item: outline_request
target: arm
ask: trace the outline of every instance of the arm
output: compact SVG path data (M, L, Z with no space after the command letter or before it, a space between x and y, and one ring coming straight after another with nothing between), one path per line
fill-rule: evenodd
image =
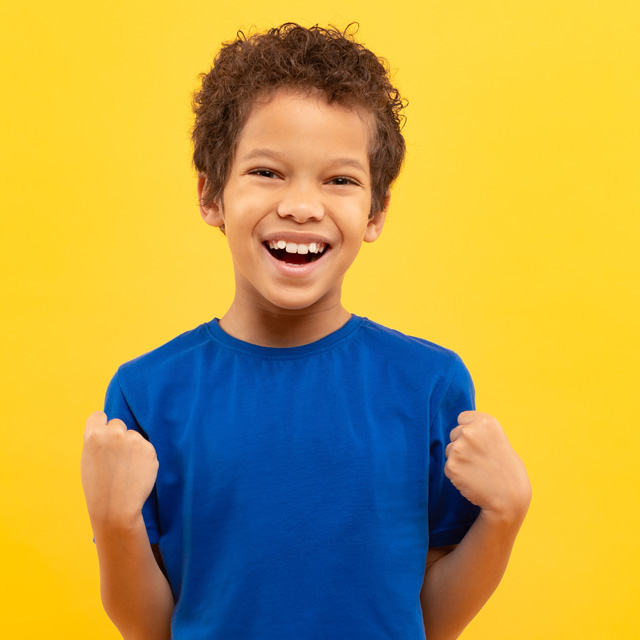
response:
M106 612L126 640L166 640L170 638L170 621L174 603L170 587L154 555L141 514L142 506L154 485L158 464L153 446L138 433L130 430L119 419L108 422L104 412L96 412L88 418L82 457L82 482L97 549L100 569L101 598Z
M426 633L429 640L452 640L458 637L496 589L505 571L515 539L526 514L531 498L531 488L524 465L510 445L498 422L490 416L471 410L459 415L459 425L451 433L451 444L447 445L445 474L468 500L481 507L480 514L459 545L453 547L429 549L424 581L420 596Z

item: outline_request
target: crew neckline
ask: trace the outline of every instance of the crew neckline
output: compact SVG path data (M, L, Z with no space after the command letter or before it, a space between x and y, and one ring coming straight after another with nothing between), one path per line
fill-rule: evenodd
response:
M219 318L215 318L205 324L213 339L235 350L259 357L273 359L281 359L302 357L326 350L349 336L364 322L365 318L352 314L345 324L335 331L313 342L303 345L291 347L266 347L247 342L234 337L224 331L219 324Z

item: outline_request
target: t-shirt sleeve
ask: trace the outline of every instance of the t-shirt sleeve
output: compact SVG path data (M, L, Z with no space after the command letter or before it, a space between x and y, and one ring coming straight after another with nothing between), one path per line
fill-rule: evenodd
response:
M480 509L464 498L444 474L445 450L450 441L449 436L451 430L457 426L457 416L463 411L475 409L475 393L471 376L462 361L456 356L452 377L433 419L430 430L429 512L429 547L453 545L459 543L475 520Z
M109 385L106 393L104 410L107 416L108 420L114 419L118 419L122 420L128 429L132 429L137 431L148 440L148 436L140 426L129 405L121 386L118 373L116 373L112 379ZM160 535L160 529L156 488L154 488L143 506L142 513L151 545L158 543Z

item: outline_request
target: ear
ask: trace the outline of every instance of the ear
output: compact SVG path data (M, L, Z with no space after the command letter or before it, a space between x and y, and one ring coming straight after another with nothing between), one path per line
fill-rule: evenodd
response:
M200 212L203 219L209 225L216 227L223 227L224 223L224 216L222 207L219 199L215 199L212 203L205 205L203 203L203 198L205 191L207 181L206 176L201 174L198 179L197 187Z
M371 243L378 239L382 231L385 222L390 200L390 192L386 193L382 210L374 214L369 220L365 230L364 241Z

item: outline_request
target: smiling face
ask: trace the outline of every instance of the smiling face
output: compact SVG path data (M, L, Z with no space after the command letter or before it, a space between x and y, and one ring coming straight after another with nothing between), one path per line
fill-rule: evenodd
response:
M380 235L385 217L385 210L370 217L371 181L368 156L370 129L368 114L327 103L323 97L280 90L270 99L256 103L240 136L221 202L201 207L203 218L211 225L224 226L233 261L236 286L234 304L247 313L258 310L274 312L299 312L340 308L341 287L345 273L357 255L363 241L372 242ZM204 187L204 177L199 182L200 195Z

